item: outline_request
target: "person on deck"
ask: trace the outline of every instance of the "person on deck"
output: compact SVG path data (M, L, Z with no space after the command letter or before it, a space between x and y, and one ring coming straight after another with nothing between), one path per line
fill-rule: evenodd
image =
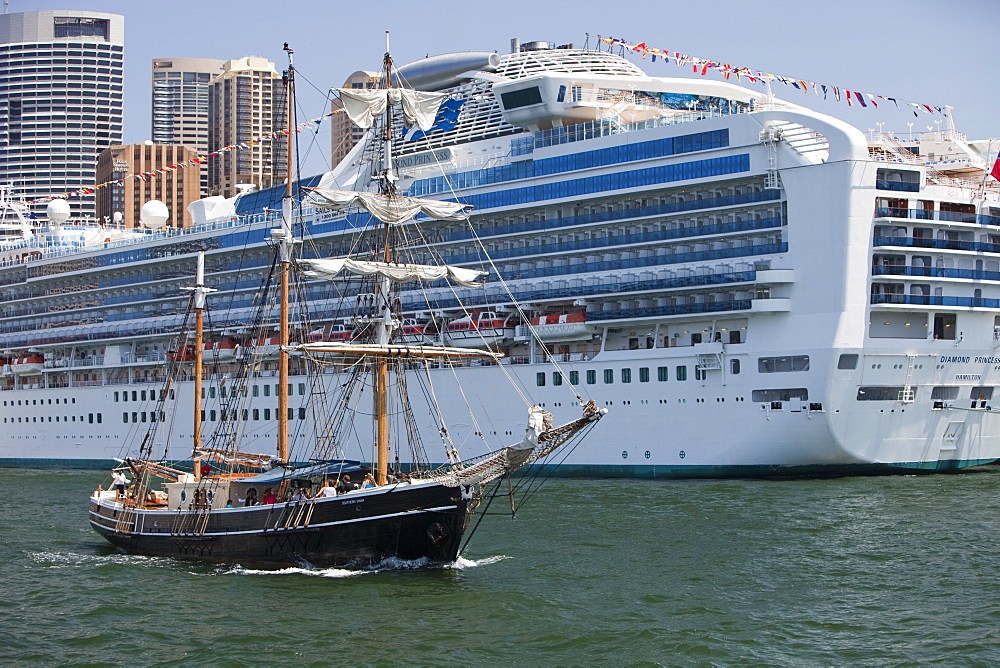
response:
M271 488L266 488L264 494L262 503L266 505L270 504L274 504L278 502L278 498Z
M356 483L352 483L349 475L346 474L342 476L340 483L337 486L337 493L342 494L359 489Z
M334 481L330 480L326 480L324 484L317 492L316 497L323 498L328 497L332 497L337 495L337 489L334 484Z
M122 470L113 470L112 473L113 481L116 491L116 498L119 499L124 498L126 486L130 484L130 481Z
M362 485L362 489L373 488L378 486L373 476L370 472L365 475L364 481Z

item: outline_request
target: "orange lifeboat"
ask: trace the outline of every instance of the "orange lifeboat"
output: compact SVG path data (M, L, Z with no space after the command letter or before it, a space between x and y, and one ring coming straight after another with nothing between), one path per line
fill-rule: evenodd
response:
M204 343L204 356L210 356L214 359L223 360L229 360L235 358L238 344L235 340L226 338L220 341Z
M576 341L589 339L596 332L596 328L587 324L587 318L586 311L582 309L570 313L538 315L531 319L532 330L539 338L545 341Z
M11 360L9 364L10 371L15 375L27 375L40 373L44 367L44 356L40 353L29 353Z
M466 316L448 323L446 331L452 345L459 347L473 347L498 343L512 339L515 330L514 325L505 318L492 311L484 311Z
M194 360L195 356L195 345L186 345L176 350L171 350L166 353L167 360L173 362L185 362Z

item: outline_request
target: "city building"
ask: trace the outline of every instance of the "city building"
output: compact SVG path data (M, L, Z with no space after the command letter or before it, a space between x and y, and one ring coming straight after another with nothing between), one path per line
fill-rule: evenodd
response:
M116 14L84 11L36 11L0 15L0 183L9 184L22 197L30 200L94 187L97 155L106 148L122 142L124 17ZM95 216L94 196L70 197L75 219ZM39 212L44 211L45 203L36 205Z
M286 96L281 78L272 62L260 57L251 56L225 62L222 73L211 81L209 88L209 152L215 152L222 148L235 145L239 149L222 152L208 163L208 190L210 195L236 196L239 184L252 184L261 189L284 182L287 173L286 152L287 134L263 141L255 140L286 128L287 123Z
M208 153L208 130L209 84L212 79L223 72L225 61L216 59L198 58L157 58L152 61L152 104L151 135L152 141L158 144L182 144L190 147L202 155ZM207 193L207 167L201 166L201 186L203 193Z
M129 228L140 227L140 208L148 200L159 200L165 203L169 212L167 227L191 227L191 218L186 208L187 204L198 199L200 195L200 183L198 165L187 166L143 179L130 178L97 190L96 211L99 220L106 222L113 221L115 212L121 212L123 225ZM126 175L141 174L188 162L199 154L193 148L177 144L156 144L148 142L143 144L119 145L110 147L101 153L97 162L97 180L101 183L121 179Z
M353 124L345 113L336 113L331 116L331 163L334 167L339 164L355 145L363 138L366 131ZM348 77L342 88L364 89L378 87L381 80L381 73L370 71L357 71ZM344 107L339 97L331 101L331 111L338 111Z

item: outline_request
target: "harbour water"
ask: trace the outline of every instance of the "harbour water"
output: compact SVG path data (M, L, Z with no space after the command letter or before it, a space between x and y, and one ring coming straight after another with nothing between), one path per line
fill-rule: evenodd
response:
M619 664L927 665L995 665L1000 663L1000 467L978 473L911 477L760 481L550 480L514 519L490 515L477 531L465 559L452 568L392 568L364 574L294 569L275 573L117 555L87 526L85 499L103 476L95 472L0 470L4 523L0 545L0 613L4 619L1 663L245 665L327 664L522 665L533 661L564 666L613 661Z

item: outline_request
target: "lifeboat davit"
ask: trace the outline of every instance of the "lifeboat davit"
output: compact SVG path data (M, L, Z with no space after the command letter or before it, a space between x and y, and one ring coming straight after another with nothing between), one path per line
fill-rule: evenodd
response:
M204 346L204 356L209 356L213 359L224 360L229 360L235 358L238 346L238 343L232 339L222 339L224 340L213 342L207 342Z
M447 335L452 345L459 347L475 347L500 343L512 339L515 331L514 325L505 318L492 311L484 311L466 316L448 323L446 330Z
M541 315L534 317L531 321L532 329L539 338L545 341L573 341L590 339L596 331L595 327L587 324L587 318L585 310L580 310L569 313Z
M44 356L40 353L30 353L24 356L15 358L9 362L10 371L15 375L28 375L40 373L44 367Z

